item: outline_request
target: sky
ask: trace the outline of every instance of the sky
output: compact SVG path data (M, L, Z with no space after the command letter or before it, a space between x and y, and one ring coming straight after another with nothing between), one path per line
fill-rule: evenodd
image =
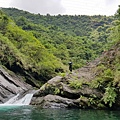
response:
M60 14L69 15L105 15L109 16L110 15L114 15L116 12L118 8L118 5L120 5L120 0L0 0L0 7L7 7L5 8L12 7L17 8L19 9L28 11L32 13L37 13L45 15L46 14L56 15Z

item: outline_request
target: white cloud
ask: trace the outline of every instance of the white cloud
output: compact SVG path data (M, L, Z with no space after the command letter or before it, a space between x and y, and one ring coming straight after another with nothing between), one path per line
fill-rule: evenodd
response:
M89 15L100 15L98 14L105 15L113 15L116 11L118 7L119 0L62 0L62 3L63 5L66 9L66 14L74 14L79 15L77 14L82 15L80 14L84 15L82 14Z
M118 8L118 6L120 1L118 0L0 0L0 7L17 7L15 8L26 10L33 13L48 14L46 13L53 14L59 14L78 15L110 15L114 15Z
M0 7L10 7L11 0L0 0Z
M50 14L62 14L65 10L64 8L61 4L61 0L13 0L11 4L12 6L25 10L36 13L45 14L49 13Z

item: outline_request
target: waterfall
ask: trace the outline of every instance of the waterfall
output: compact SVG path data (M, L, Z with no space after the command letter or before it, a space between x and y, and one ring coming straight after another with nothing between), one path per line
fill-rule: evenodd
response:
M9 104L13 104L17 101L19 94L17 94L17 95L13 97L3 104L5 104L5 105Z
M28 93L30 94L27 94L23 97L20 99L19 98L20 94L18 94L10 99L2 105L29 105L33 96L33 93Z
M14 104L19 105L29 105L33 96L33 94L26 94L24 97L16 101Z

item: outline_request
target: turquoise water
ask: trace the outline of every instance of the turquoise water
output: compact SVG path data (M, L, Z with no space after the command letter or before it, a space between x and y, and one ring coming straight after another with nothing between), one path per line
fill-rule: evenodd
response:
M28 106L30 107L26 106L28 107L24 106L24 107L13 106L15 107L10 106L6 107L1 107L0 105L0 120L120 120L120 111L115 111L99 110L87 110L71 109L42 109L38 107Z

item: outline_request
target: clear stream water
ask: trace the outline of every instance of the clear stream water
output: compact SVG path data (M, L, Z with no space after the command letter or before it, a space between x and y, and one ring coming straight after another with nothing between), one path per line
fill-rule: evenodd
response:
M120 120L120 111L116 111L100 110L88 110L72 109L42 109L36 106L0 106L0 120Z

